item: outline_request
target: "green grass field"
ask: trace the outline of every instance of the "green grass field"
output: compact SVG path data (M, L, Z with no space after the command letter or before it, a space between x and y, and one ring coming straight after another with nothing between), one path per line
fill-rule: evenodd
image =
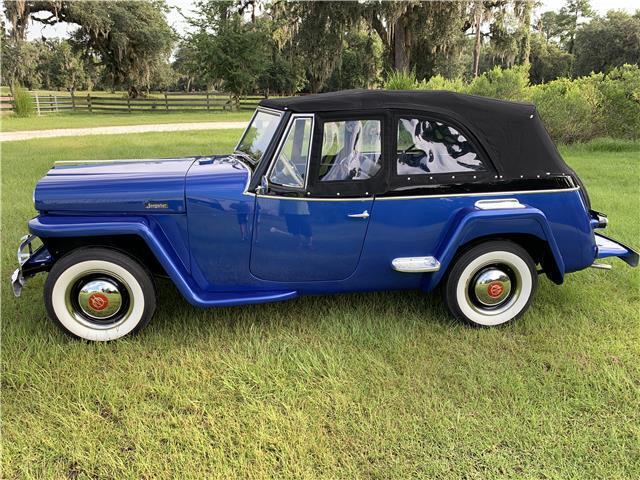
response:
M302 298L285 303L207 310L192 309L167 282L160 284L158 314L140 336L107 344L88 344L67 339L46 317L42 299L43 274L29 282L20 300L13 299L7 279L15 264L15 247L34 211L30 198L35 183L57 159L144 157L202 154L229 151L240 132L218 131L65 138L2 144L2 478L399 478L585 478L640 479L640 274L616 260L612 272L591 269L568 276L563 286L555 286L543 276L533 308L515 324L495 329L470 329L451 319L437 296L415 292L363 294ZM640 248L639 188L640 178L640 144L601 141L563 149L564 156L587 184L594 208L610 214L609 235Z
M9 132L31 130L39 130L65 128L83 128L107 126L176 123L223 121L248 121L251 117L253 111L229 112L215 111L217 112L196 111L192 112L166 112L128 113L63 113L21 118L14 115L0 116L0 131Z

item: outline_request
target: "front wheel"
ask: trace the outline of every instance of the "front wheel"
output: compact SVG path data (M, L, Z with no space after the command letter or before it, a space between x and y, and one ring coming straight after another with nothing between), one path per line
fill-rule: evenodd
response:
M84 248L69 253L54 264L45 282L44 295L45 304L48 315L64 332L72 336L92 341L110 341L138 331L149 322L155 310L156 301L154 284L150 274L135 260L117 251L103 248Z
M463 254L455 261L446 277L443 291L446 304L454 316L473 325L482 326L495 326L511 321L523 314L529 306L537 288L537 274L534 262L526 250L513 242L505 241L492 241L475 246Z

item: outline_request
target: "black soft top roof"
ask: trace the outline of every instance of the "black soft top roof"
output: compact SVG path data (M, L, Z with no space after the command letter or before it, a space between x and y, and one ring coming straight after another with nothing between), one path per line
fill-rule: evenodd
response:
M285 98L267 99L260 101L260 106L297 113L340 112L354 111L363 112L377 112L394 109L418 111L440 115L444 121L448 117L471 132L489 156L500 175L507 179L534 178L551 175L566 174L576 178L574 173L564 162L538 116L535 106L531 104L506 101L445 91L427 91L348 90L344 91Z

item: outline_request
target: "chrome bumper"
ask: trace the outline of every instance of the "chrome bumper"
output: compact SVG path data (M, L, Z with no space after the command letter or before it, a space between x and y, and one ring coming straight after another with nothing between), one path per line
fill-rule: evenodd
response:
M29 234L22 237L17 252L18 268L13 273L11 277L11 283L13 292L16 297L20 297L25 281L22 269L23 265L30 259L34 252L32 243L37 237Z
M631 267L637 267L640 260L640 256L636 251L629 247L600 233L595 233L595 239L597 250L596 259L599 259L611 257L617 257L623 260Z

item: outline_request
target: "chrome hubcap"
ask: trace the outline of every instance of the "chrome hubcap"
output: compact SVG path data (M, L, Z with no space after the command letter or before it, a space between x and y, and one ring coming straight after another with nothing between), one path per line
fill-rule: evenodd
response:
M501 304L509 297L512 288L511 283L511 279L507 273L498 268L492 267L481 271L476 275L473 287L473 291L478 302L483 305L489 307L494 307Z
M498 263L488 262L478 267L466 282L466 296L467 304L474 310L483 315L492 316L499 315L511 308L520 297L522 286L522 278L517 268L507 261Z
M121 293L118 286L114 281L106 279L97 279L88 282L81 287L78 293L77 300L80 308L84 314L94 319L101 320L107 319L115 315L120 311L123 302Z
M67 287L65 300L68 312L76 321L87 327L95 329L105 329L112 328L124 322L131 312L133 303L131 288L119 277L110 272L102 271L87 271L72 280Z

